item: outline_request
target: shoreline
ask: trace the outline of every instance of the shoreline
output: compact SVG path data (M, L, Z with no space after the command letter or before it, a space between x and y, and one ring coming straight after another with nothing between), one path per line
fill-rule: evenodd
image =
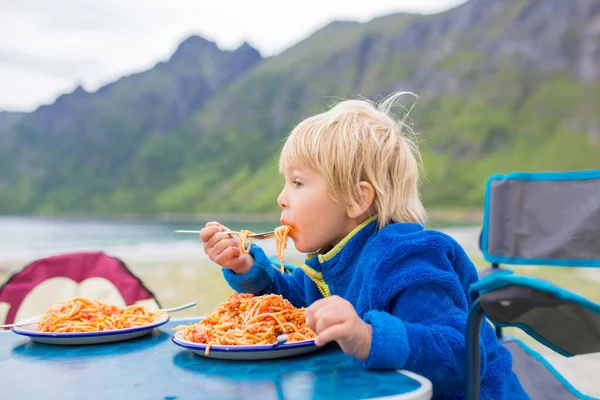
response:
M103 213L85 212L76 212L72 213L66 212L46 213L0 214L0 218L21 217L90 220L113 220L178 222L193 221L205 221L220 220L237 223L254 223L280 221L280 211L274 212L258 212L254 213L234 212L179 213L173 212L142 213L128 212ZM429 221L434 224L450 224L454 223L467 224L480 224L482 219L482 212L480 208L445 208L429 207L427 211Z
M133 263L142 264L199 263L206 263L210 261L204 252L200 241L193 234L187 239L147 241L127 244L116 243L100 245L83 245L79 247L61 248L33 248L17 252L0 254L0 271L11 273L38 259L65 253L87 251L102 251L109 255L114 256L122 260L127 264ZM473 256L479 256L478 240L480 230L480 226L467 226L465 227L439 228L434 229L450 235L464 248L467 253ZM291 243L286 250L286 260L304 260L306 255L297 251ZM266 240L259 244L268 255L276 255L277 251L273 240Z

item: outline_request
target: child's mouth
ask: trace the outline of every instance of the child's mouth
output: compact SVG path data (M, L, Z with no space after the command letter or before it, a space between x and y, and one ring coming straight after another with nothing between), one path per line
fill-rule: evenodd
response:
M295 226L290 222L282 218L280 221L281 225L286 225L291 227L291 228L288 234L288 237L290 237L293 239L294 234L296 230Z

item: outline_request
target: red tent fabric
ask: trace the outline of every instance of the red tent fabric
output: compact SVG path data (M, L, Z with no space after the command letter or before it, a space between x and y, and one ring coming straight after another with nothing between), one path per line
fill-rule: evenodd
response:
M36 290L43 283L55 278L66 278L57 281L73 283L64 287L64 292L60 293L53 292L53 297L63 295L68 298L71 291L67 287L74 287L91 278L101 278L94 281L105 283L108 287L116 289L127 306L145 299L160 308L160 304L153 293L145 287L141 280L130 271L121 260L101 252L79 252L59 255L41 259L35 261L13 275L5 284L0 287L0 305L9 306L5 320L0 323L13 323L17 314L25 299L40 291ZM54 303L47 304L47 309ZM59 283L58 288L62 288Z

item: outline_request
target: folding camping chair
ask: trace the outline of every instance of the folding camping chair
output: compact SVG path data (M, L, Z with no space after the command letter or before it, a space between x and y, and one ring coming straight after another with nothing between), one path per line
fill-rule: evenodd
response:
M578 391L538 353L519 340L502 334L502 327L518 327L536 340L566 357L600 352L600 306L586 299L543 280L531 277L520 276L501 268L500 264L582 267L600 267L600 170L589 171L550 173L514 173L493 176L488 179L485 197L483 226L480 245L484 258L493 265L482 274L481 280L471 286L470 292L473 303L469 313L467 328L467 399L478 399L480 387L480 328L484 315L495 325L498 337L512 353L514 370L531 399L560 399L589 398Z
M13 275L4 285L0 286L0 324L8 324L43 313L55 302L76 297L87 297L121 306L136 304L141 304L153 309L160 308L160 304L155 296L125 265L121 260L101 252L82 252L64 254L45 258L35 261Z

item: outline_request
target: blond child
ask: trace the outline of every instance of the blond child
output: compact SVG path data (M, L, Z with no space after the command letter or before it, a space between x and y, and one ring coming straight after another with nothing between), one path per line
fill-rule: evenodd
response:
M281 223L292 227L290 234L298 251L308 254L305 264L290 274L280 274L259 246L253 245L249 253L241 253L237 240L224 232L228 229L217 222L208 223L200 233L207 255L223 268L224 277L234 290L256 294L275 293L282 295L298 307L306 307L307 322L317 334L316 343L321 346L334 341L347 353L363 361L364 367L372 369L408 369L429 378L433 384L435 398L464 399L466 356L464 335L469 305L468 287L478 279L476 269L459 244L449 236L423 227L426 215L419 193L419 157L411 129L404 120L395 121L390 112L404 93L396 93L376 105L366 100L347 100L320 114L308 118L297 125L287 139L281 153L280 168L286 182L277 200L282 210ZM528 399L512 369L512 356L498 341L492 328L485 323L482 332L482 399Z

